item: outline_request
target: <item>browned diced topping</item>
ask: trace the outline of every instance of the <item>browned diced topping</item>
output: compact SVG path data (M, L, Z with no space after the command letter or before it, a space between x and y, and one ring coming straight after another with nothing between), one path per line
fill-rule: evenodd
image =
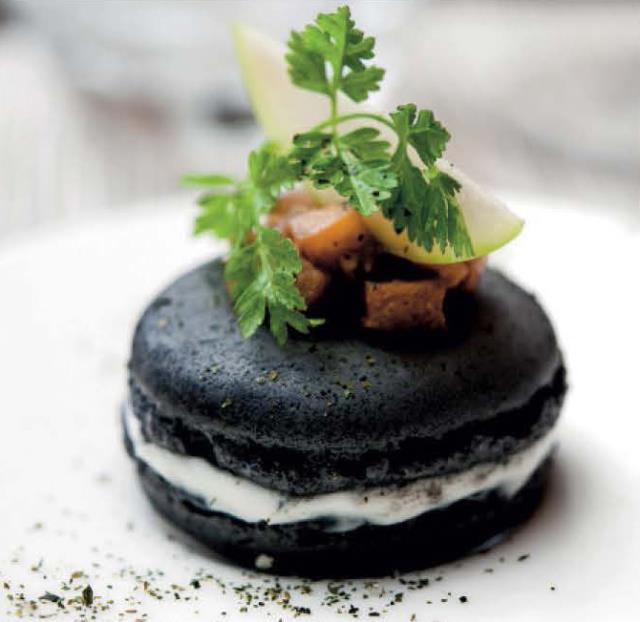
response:
M281 195L267 218L267 225L279 230L294 242L302 258L302 269L296 279L296 285L308 306L316 303L325 295L332 278L356 280L371 272L381 249L369 232L361 215L351 208L337 204L318 207L311 195L303 190L296 190ZM383 281L377 276L375 281L365 281L364 294L366 312L361 324L367 328L383 330L399 330L419 327L435 330L444 328L446 323L443 306L446 292L455 288L470 291L475 289L486 263L485 257L465 262L434 265L417 264L413 266L413 275L406 274L406 270L392 269Z
M315 266L307 260L302 257L302 268L296 279L296 286L305 301L307 305L311 305L321 298L330 282L330 275L325 271Z
M469 271L467 276L462 283L462 287L467 291L474 291L476 288L487 263L487 257L481 257L465 263L468 267Z
M459 263L435 265L428 265L429 269L436 273L438 280L440 280L445 287L449 289L459 286L469 275L469 270L468 265L465 261L464 263Z
M360 256L357 254L349 252L350 253L346 253L340 257L338 262L340 270L346 275L350 277L354 277L360 263Z
M363 320L363 326L373 329L392 330L413 328L418 327L432 329L443 329L446 323L443 308L444 299L447 289L445 283L436 280L369 282L365 282L365 292L366 314Z
M302 254L316 265L331 268L336 267L345 255L357 255L370 239L370 234L360 215L354 210L338 205L331 205L323 208L311 210L293 216L289 221L291 237Z
M281 231L285 236L290 237L289 221L292 217L310 210L316 208L316 206L310 194L300 190L295 190L281 195L277 200L273 210L268 214L267 221L268 226L275 228Z
M477 286L481 275L486 265L487 258L483 257L469 261L449 264L429 265L428 268L436 274L438 279L442 281L449 290L457 287L461 287L467 291L473 291Z

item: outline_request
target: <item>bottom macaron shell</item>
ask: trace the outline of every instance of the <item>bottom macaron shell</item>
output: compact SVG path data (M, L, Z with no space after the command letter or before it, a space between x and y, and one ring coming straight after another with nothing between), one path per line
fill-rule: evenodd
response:
M548 458L514 496L506 497L496 490L468 497L445 507L427 512L413 519L389 526L365 525L346 532L331 531L331 521L312 521L283 525L270 525L266 523L247 523L224 514L207 511L189 494L171 485L141 462L137 461L139 474L144 490L154 507L167 519L219 554L245 567L283 575L296 575L315 578L373 577L425 568L456 559L498 542L501 536L524 521L532 514L542 497L552 459ZM126 446L131 454L130 441L125 438Z

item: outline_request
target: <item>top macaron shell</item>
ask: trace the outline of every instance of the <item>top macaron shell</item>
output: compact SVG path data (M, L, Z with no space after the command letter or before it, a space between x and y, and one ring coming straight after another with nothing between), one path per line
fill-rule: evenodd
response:
M327 456L396 450L407 440L420 439L435 441L467 427L488 424L497 417L519 416L542 387L552 387L563 365L551 323L533 297L500 274L489 269L476 292L473 318L464 338L420 347L396 349L360 339L329 335L290 338L285 347L279 347L265 328L247 341L239 334L223 281L222 264L218 259L185 274L163 291L145 311L136 329L130 363L132 397L137 415L147 417L147 432L153 433L153 418L172 422L173 428L190 429L212 441L211 456L204 448L201 453L214 464L221 462L216 456L216 438L265 451L293 450L303 456L325 452ZM164 444L180 452L185 448L165 437ZM560 406L555 406L543 427L551 425ZM542 400L533 418L549 411ZM251 466L245 464L241 474L251 474ZM290 482L279 486L289 490Z

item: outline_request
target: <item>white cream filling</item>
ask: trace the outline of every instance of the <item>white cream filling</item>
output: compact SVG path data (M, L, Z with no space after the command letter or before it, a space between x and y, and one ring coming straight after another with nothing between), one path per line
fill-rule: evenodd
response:
M463 472L448 475L423 478L401 486L386 486L299 497L294 497L262 486L213 466L202 458L180 455L146 441L142 434L140 421L133 415L130 405L125 407L125 423L136 457L172 485L200 498L210 510L227 514L250 523L265 521L270 524L286 524L317 519L331 519L333 526L331 531L347 531L363 524L388 525L405 521L431 510L442 507L469 496L493 489L500 489L506 496L512 496L523 486L535 470L550 453L555 443L555 428L527 448L511 456L504 462L477 465Z

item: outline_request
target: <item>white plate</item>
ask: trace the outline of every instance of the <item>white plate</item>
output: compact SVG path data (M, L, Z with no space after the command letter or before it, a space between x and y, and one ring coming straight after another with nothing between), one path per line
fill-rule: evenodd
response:
M100 620L156 620L162 622L291 619L293 612L272 601L240 612L244 598L233 587L248 583L252 592L273 584L214 559L162 521L148 508L121 445L117 409L125 390L125 365L133 322L147 300L172 277L214 251L207 241L192 241L188 233L190 216L179 201L33 236L0 251L0 598L9 621L17 605L6 597L23 591L28 601L47 591L69 597L90 582L98 604L114 603L95 615ZM377 619L430 621L534 621L640 620L640 406L638 396L639 371L638 236L605 219L560 208L535 209L534 202L516 199L510 203L529 218L524 235L494 259L541 296L555 321L566 354L572 386L563 419L559 459L548 498L534 519L492 552L417 575L431 579L430 585L411 592L395 578L368 584L359 580L348 585L361 619L369 619L369 606L382 615ZM289 580L292 604L312 610L300 618L326 621L352 618L326 603L327 583L310 583L312 593L305 594L300 582ZM62 619L89 619L89 610L65 612L52 602L40 603L36 614ZM211 574L229 585L225 591L212 579L202 580L199 590L189 584L198 574ZM62 583L79 570L87 575L73 580L70 591L62 591ZM404 593L402 602L388 606L398 592Z

